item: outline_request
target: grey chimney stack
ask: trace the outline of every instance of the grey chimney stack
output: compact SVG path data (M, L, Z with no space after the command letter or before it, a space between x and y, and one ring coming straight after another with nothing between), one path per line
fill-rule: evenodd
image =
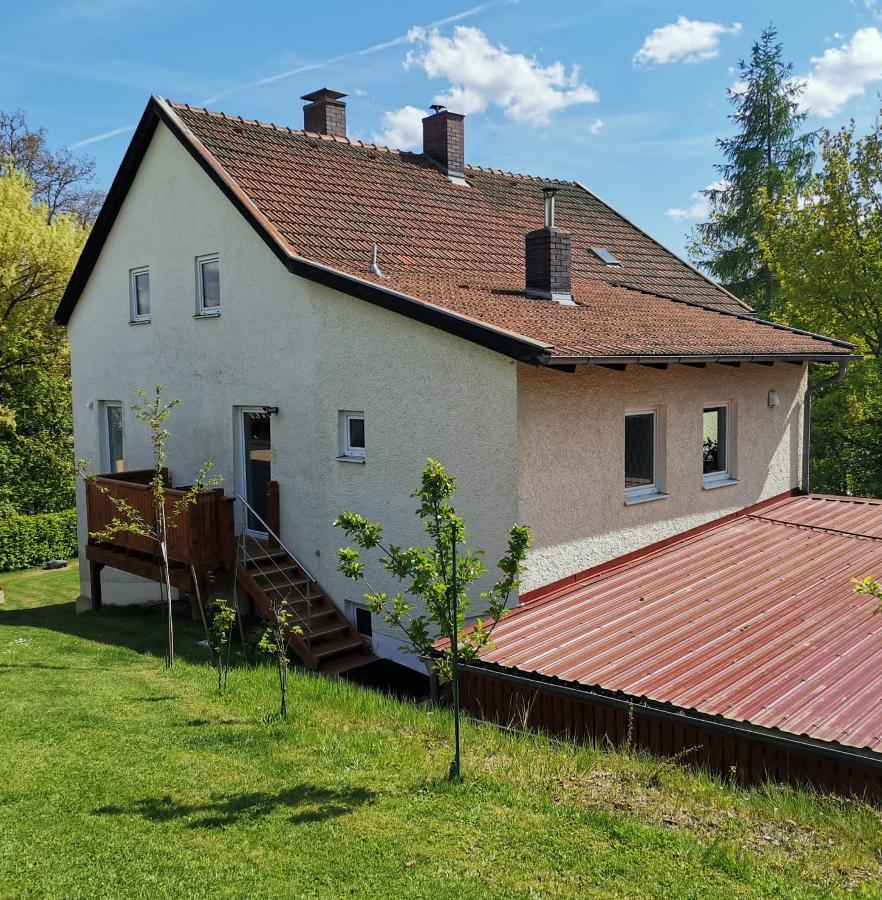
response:
M451 180L464 181L464 115L450 112L440 105L432 105L433 114L423 118L423 151Z
M525 242L526 295L553 300L564 305L574 305L571 294L571 238L569 232L559 229L555 225L555 195L558 189L550 186L543 189L545 212L545 226L526 234Z
M347 94L326 88L303 95L301 99L308 101L304 109L304 131L340 137L346 137L346 122L345 111L346 105L340 100Z

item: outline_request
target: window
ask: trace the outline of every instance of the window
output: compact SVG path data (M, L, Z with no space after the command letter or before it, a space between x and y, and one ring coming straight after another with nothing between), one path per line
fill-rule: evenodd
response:
M590 250L596 257L606 265L612 267L621 267L621 264L611 251L605 248L597 247L591 247Z
M219 258L218 254L196 257L197 307L197 315L203 316L220 315L220 293Z
M370 610L361 606L355 606L355 626L358 633L367 637L372 637L372 618Z
M363 412L342 412L341 417L341 459L355 461L364 462L366 458L365 423Z
M125 471L123 431L123 411L121 401L103 401L100 405L101 420L99 424L101 469L103 473L116 473Z
M150 292L149 271L147 267L130 270L130 322L150 322Z
M625 491L626 499L632 499L659 493L658 482L658 462L657 458L658 440L657 414L655 410L628 413L625 417Z
M730 453L730 419L728 402L704 406L703 413L702 451L702 467L703 477L706 485L731 480Z

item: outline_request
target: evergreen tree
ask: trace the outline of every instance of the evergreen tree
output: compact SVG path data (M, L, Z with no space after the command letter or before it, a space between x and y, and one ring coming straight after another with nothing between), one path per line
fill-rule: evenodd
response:
M750 61L740 61L740 82L727 93L734 110L729 117L736 127L735 135L716 140L725 161L715 167L721 179L704 192L710 203L709 221L695 226L688 251L693 260L766 317L774 312L775 283L773 275L765 261L761 247L764 225L762 196L774 201L790 186L802 187L810 175L814 134L798 134L805 117L798 109L798 100L804 86L792 78L792 65L783 62L783 50L775 28L769 26L753 46Z

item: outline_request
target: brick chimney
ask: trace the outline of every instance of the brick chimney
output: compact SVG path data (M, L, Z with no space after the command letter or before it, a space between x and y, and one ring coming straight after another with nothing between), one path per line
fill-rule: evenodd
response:
M304 95L300 98L309 102L304 107L304 131L341 137L346 137L345 103L341 102L341 98L346 97L345 93L325 88Z
M423 118L423 151L451 180L464 181L464 115L450 112L440 105L432 105L433 114Z
M545 205L545 226L529 233L525 236L526 287L525 292L529 296L553 300L564 305L574 305L571 294L571 238L569 232L555 228L555 195L558 189L546 186L543 190Z

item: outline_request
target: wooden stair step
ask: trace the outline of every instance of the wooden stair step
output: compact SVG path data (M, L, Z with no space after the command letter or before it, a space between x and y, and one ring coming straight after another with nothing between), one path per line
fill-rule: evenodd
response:
M325 622L317 626L312 627L306 637L310 640L317 638L322 638L335 633L345 632L351 629L351 624L347 621L334 619L328 622Z
M343 637L314 645L311 645L311 650L320 660L349 651L363 648L364 644L360 636L356 632L352 632Z
M274 572L254 572L253 575L262 589L266 590L277 588L293 588L302 589L305 593L305 587L307 583L306 577L300 574L294 574Z
M257 561L247 569L250 574L255 577L266 577L286 575L292 572L301 572L300 568L298 564L290 559L279 562L268 562L264 560Z
M381 658L371 653L354 653L331 660L320 666L319 671L322 675L336 676L356 668L378 661Z

